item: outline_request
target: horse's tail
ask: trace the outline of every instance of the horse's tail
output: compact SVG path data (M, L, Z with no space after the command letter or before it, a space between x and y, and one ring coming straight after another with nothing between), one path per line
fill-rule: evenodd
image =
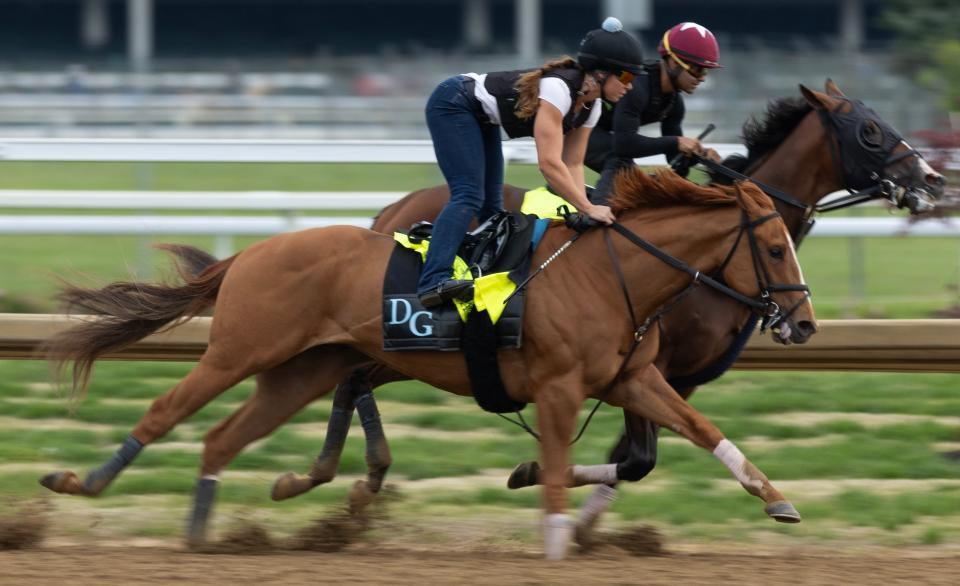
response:
M214 304L224 277L237 256L221 261L196 248L179 245L161 245L160 247L175 256L182 284L170 285L134 282L116 282L99 289L89 289L65 283L58 297L68 313L92 314L100 317L68 329L52 337L42 348L46 357L57 363L58 371L62 373L67 363L72 361L72 394L75 398L86 390L93 364L101 356L124 348L154 333L172 328L193 317Z

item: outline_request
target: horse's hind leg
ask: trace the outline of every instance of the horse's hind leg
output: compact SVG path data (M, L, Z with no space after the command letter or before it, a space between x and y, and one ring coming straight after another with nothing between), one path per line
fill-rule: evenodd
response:
M214 398L251 374L250 370L233 360L217 360L209 351L188 375L168 392L155 400L117 452L104 464L90 472L82 483L72 471L64 471L47 474L39 482L54 492L92 496L99 495L136 457L144 447L168 433L176 424L194 413Z
M382 486L383 480L392 461L372 390L385 383L408 378L381 365L374 365L357 369L338 385L323 448L308 473L304 475L288 473L278 478L274 485L272 496L275 500L282 500L299 495L321 484L331 481L336 474L355 405L359 412L366 439L366 458L368 469L367 481L358 481L351 492L351 510L356 513L369 504Z
M281 365L260 373L257 377L257 390L239 409L208 432L206 436L200 477L197 482L193 511L189 522L188 543L194 547L205 542L208 522L221 472L246 445L267 435L312 401L326 393L344 373L366 358L349 349L338 347L316 347L302 353Z
M681 398L665 380L657 368L649 367L639 377L629 380L615 388L608 402L670 429L690 440L695 444L709 450L726 466L749 493L760 498L766 503L765 512L776 521L794 523L801 521L799 513L769 481L767 477L747 459L731 441L727 440L716 426Z

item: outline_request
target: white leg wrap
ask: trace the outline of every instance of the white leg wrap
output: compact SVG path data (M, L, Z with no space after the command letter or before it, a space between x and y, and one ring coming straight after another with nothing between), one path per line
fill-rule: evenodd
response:
M571 468L575 487L587 484L613 484L618 481L616 469L617 464L604 464L602 465L591 465L589 466L575 465Z
M579 523L581 525L589 524L606 510L615 499L617 495L617 490L605 484L597 486L582 506L580 510Z
M219 475L215 474L207 474L201 476L201 479L214 481L215 482L219 482Z
M573 526L568 515L564 514L549 514L545 516L544 525L544 549L545 557L550 560L560 560L566 557L567 550L572 537L573 530Z
M747 476L744 470L746 459L742 453L733 443L724 438L717 446L713 452L716 457L727 466L740 483L758 490L762 488L762 482L758 479L752 479Z

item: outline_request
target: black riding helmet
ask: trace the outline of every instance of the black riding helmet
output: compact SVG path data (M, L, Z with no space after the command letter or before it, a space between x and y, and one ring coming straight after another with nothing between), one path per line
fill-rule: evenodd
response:
M638 76L641 72L641 64L643 60L642 50L638 41L629 33L623 30L623 24L615 17L608 17L603 23L601 28L588 32L581 42L577 58L578 63L586 70L617 71L628 71Z

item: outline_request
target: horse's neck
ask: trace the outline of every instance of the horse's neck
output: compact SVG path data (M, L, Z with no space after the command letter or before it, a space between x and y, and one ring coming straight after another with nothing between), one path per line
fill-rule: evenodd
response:
M710 273L719 267L739 226L739 210L732 207L723 208L694 206L690 207L675 207L649 211L622 220L625 226L666 253L705 273ZM637 317L649 315L658 307L673 297L691 282L691 276L654 257L620 235L611 231L610 235ZM606 280L610 291L620 291L621 287L615 272L609 262L593 261L591 270L595 272L595 278ZM594 245L603 248L592 254L610 257L602 235L598 234ZM623 296L613 294L610 299L617 307L623 308Z
M754 169L747 172L751 178L770 186L781 190L808 206L814 205L829 194L843 188L838 181L838 175L830 148L829 140L816 113L811 111L797 126L787 139L762 160ZM776 206L783 216L789 230L795 238L803 224L803 210L774 199Z

